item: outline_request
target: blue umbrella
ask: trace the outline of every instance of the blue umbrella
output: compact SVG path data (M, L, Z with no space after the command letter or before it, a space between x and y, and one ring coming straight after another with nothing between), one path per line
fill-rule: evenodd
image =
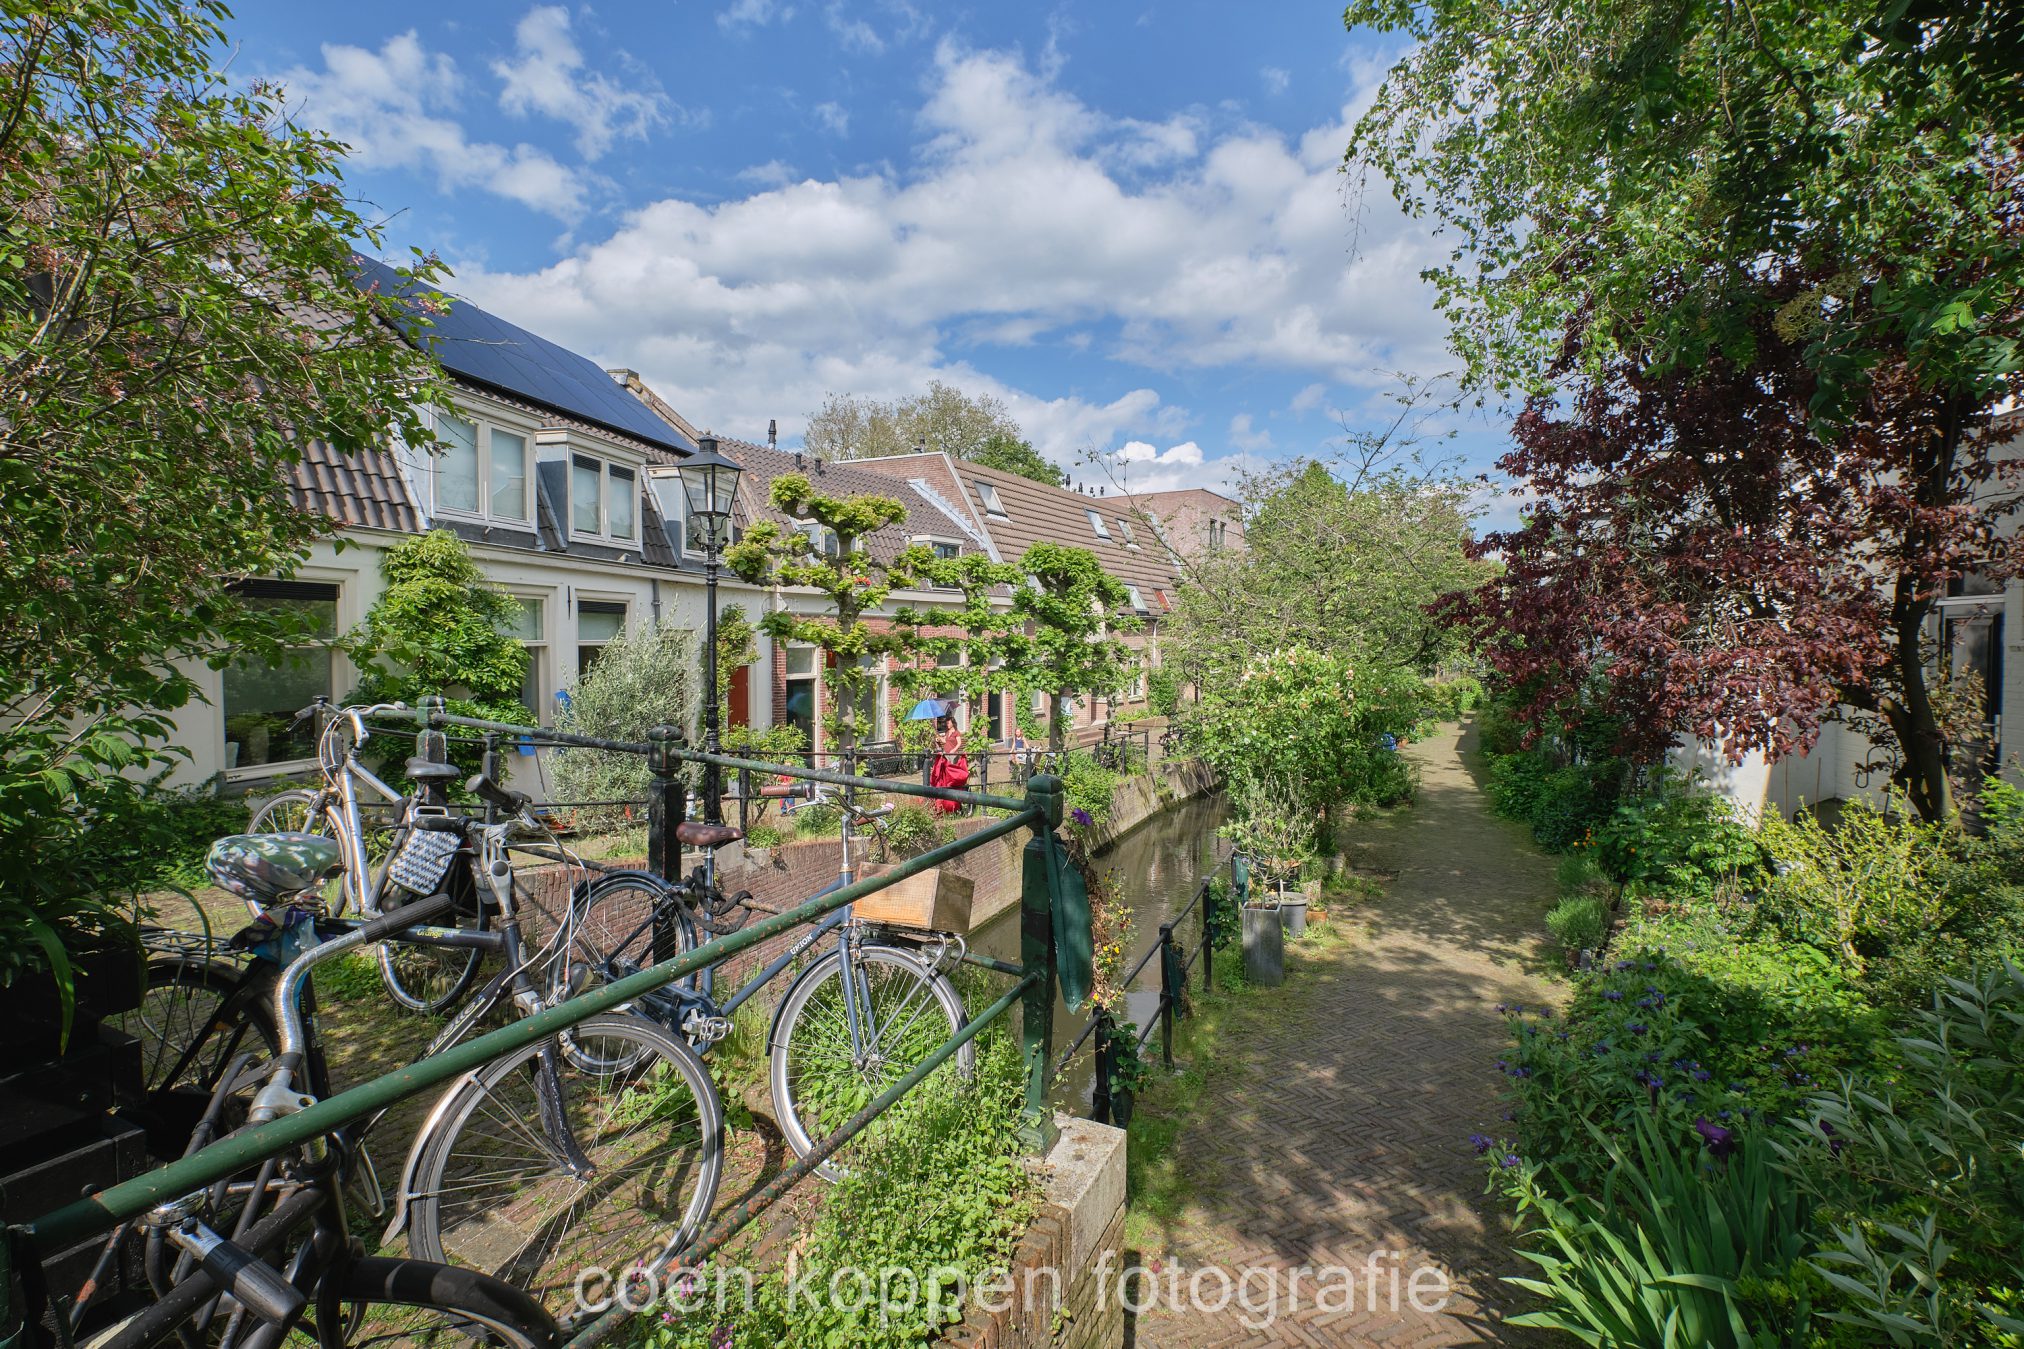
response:
M915 705L905 719L910 722L936 719L946 714L947 707L944 702L931 698L922 700Z

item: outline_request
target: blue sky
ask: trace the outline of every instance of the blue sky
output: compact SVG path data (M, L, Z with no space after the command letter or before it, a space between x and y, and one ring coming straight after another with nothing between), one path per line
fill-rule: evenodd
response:
M1446 371L1442 325L1417 274L1438 246L1379 193L1355 210L1338 167L1348 128L1393 50L1342 29L1338 6L1181 2L942 6L899 0L687 0L589 6L353 2L342 6L242 3L232 28L234 75L281 79L297 116L353 144L347 184L388 220L389 246L434 248L458 273L448 288L609 365L633 366L700 427L756 440L772 417L792 444L827 392L902 397L936 379L1003 398L1042 452L1067 465L1093 450L1125 457L1134 486L1220 485L1237 464L1325 451L1386 414L1390 371ZM1452 445L1475 468L1495 457L1500 428L1476 419Z

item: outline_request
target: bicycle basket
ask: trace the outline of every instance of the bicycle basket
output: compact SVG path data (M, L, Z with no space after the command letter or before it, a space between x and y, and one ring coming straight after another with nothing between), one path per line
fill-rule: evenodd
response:
M461 835L449 832L417 829L411 832L389 864L388 876L393 883L415 894L428 895L436 893L462 842Z

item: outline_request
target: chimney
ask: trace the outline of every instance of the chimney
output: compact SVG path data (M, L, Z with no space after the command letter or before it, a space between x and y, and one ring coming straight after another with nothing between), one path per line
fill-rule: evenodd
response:
M767 444L769 449L777 450L777 419L769 419Z

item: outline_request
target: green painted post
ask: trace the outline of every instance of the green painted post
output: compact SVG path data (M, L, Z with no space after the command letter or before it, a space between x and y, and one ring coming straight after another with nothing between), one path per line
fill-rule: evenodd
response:
M1021 1134L1032 1152L1045 1156L1055 1141L1056 1131L1049 1101L1049 1078L1052 1060L1052 1020L1056 991L1056 968L1050 876L1050 848L1040 835L1057 827L1063 818L1063 788L1059 777L1041 773L1027 783L1027 804L1039 812L1044 823L1035 825L1036 836L1027 843L1023 856L1022 917L1022 965L1028 975L1041 974L1026 990L1021 1013L1021 1041L1027 1069L1027 1093Z

